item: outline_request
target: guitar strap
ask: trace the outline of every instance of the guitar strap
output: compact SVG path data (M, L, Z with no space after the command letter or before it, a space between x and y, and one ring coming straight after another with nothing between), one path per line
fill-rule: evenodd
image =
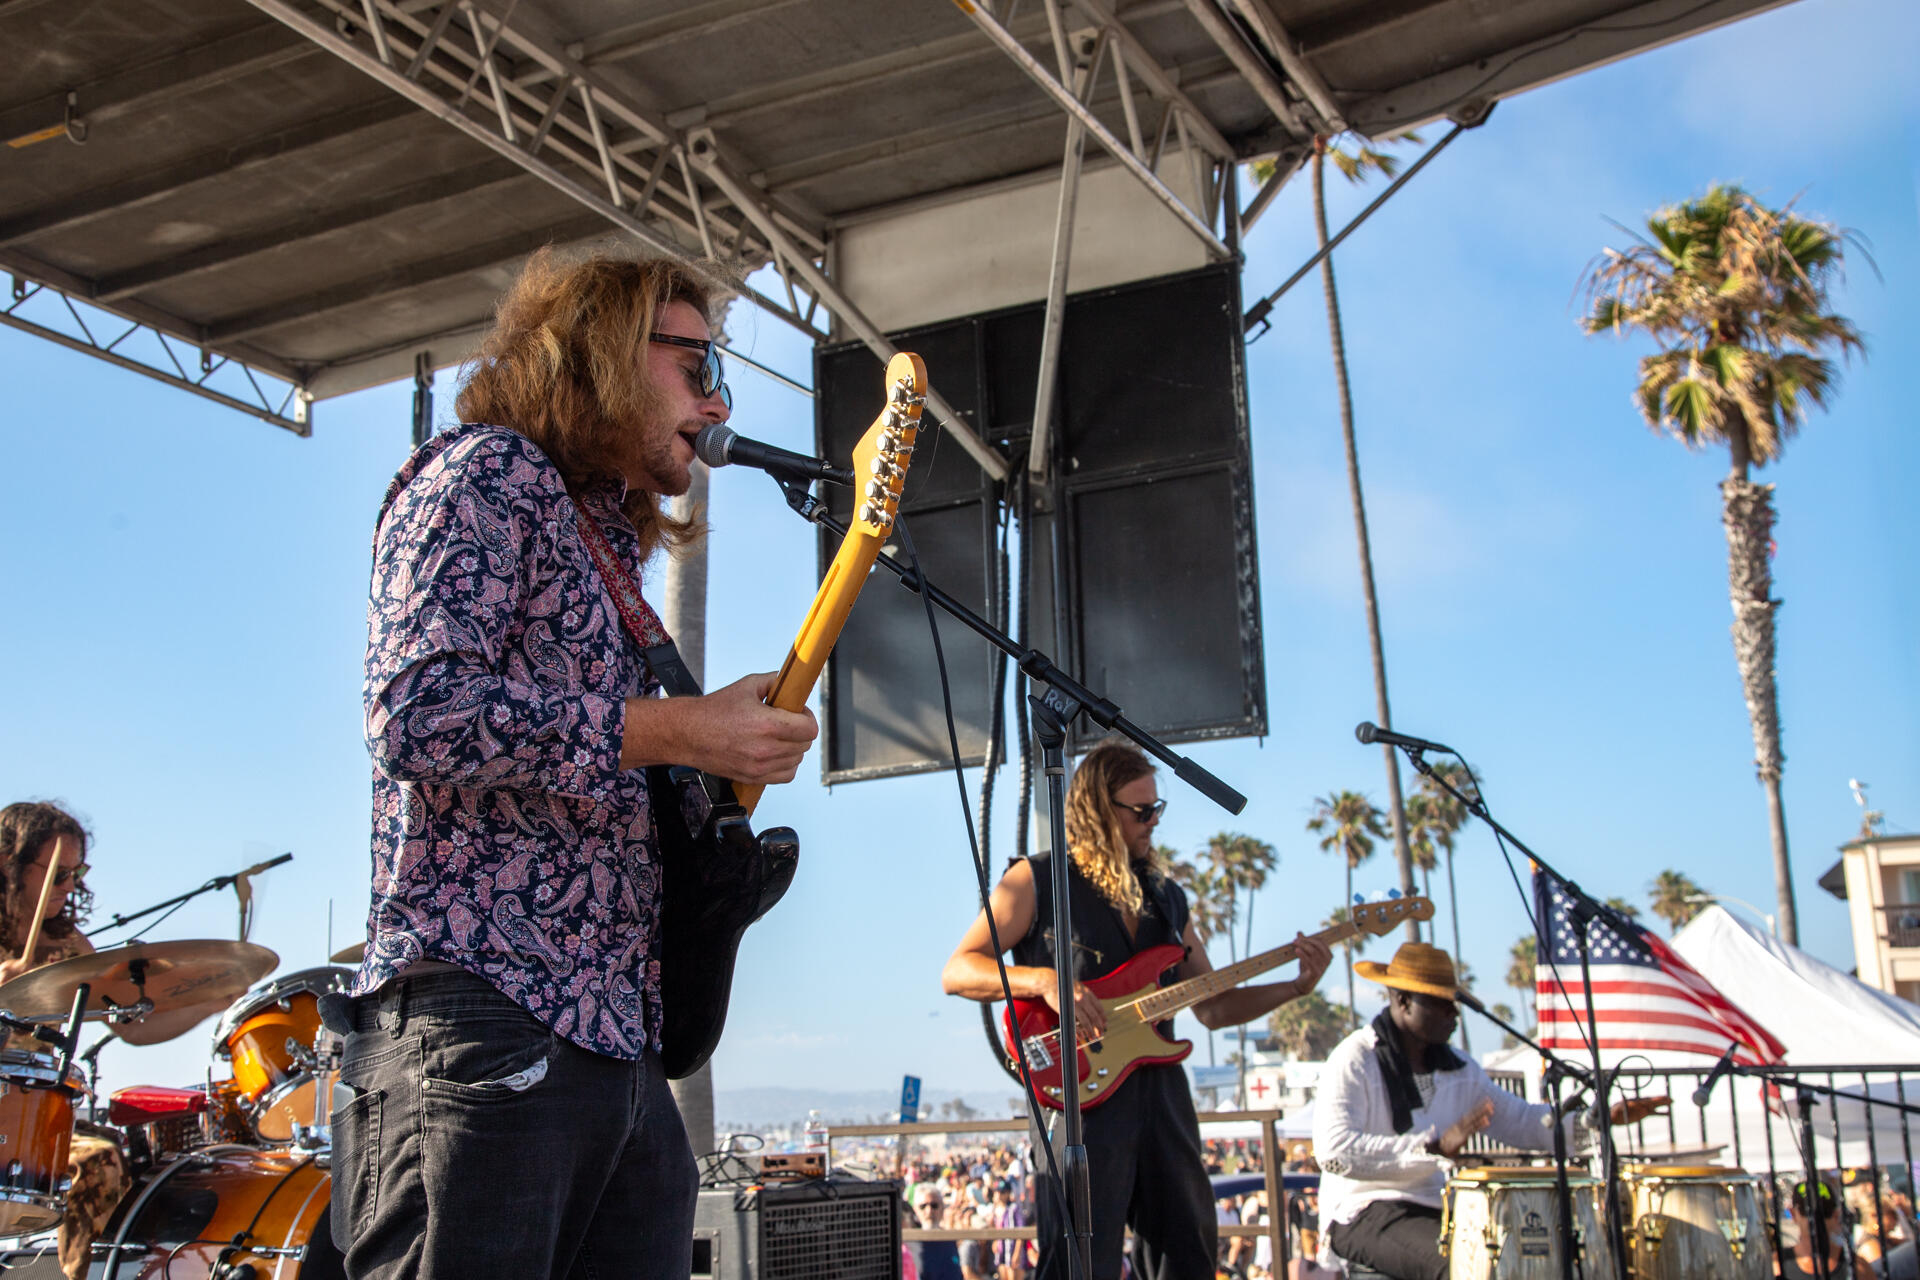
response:
M580 533L627 631L649 669L669 696L698 696L702 692L653 608L644 599L635 580L622 563L596 520L574 499Z

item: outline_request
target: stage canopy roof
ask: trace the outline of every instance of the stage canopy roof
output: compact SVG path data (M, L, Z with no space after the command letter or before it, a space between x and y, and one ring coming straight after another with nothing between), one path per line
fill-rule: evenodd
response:
M0 100L0 264L16 278L0 319L192 388L223 358L288 389L246 409L304 434L308 402L454 362L468 349L517 263L535 247L612 236L639 250L719 257L739 271L777 267L751 301L812 336L886 341L836 283L834 241L842 229L1057 176L1069 119L1087 131L1087 166L1125 169L1161 206L1166 235L1189 236L1215 259L1296 168L1312 135L1350 128L1376 136L1444 117L1474 121L1493 100L1780 3L1768 0L904 0L0 0L0 42L9 68ZM137 342L31 319L32 308L64 294L173 341L166 360L134 358ZM1274 182L1227 208L1232 164L1270 155L1280 160Z

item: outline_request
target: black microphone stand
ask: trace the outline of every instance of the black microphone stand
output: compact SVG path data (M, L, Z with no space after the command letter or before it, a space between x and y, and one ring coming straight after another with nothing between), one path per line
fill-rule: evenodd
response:
M291 861L295 855L288 851L267 862L240 872L214 877L198 888L129 914L116 914L111 920L84 932L90 937L133 922L167 909L181 905L203 894L228 888L243 876L255 874Z
M1065 833L1065 741L1068 728L1082 714L1098 726L1122 734L1228 812L1238 815L1247 799L1192 760L1179 755L1126 718L1118 705L1095 693L1057 667L1042 651L1024 646L926 579L923 573L881 553L874 562L895 575L906 589L922 596L1007 655L1041 692L1028 695L1036 733L1042 749L1049 796L1051 847L1056 857L1051 906L1059 1012L1058 1047L1061 1070L1062 1140L1061 1174L1068 1204L1069 1280L1092 1280L1091 1249L1090 1175L1078 1091L1078 1038L1073 990L1075 981L1069 884L1071 864ZM827 505L809 491L807 478L794 469L768 469L791 508L805 519L845 538L848 526L828 514Z
M1594 1122L1600 1147L1605 1229L1613 1250L1617 1280L1629 1280L1620 1205L1611 1190L1618 1180L1617 1156L1612 1137L1608 1094L1613 1079L1601 1061L1591 977L1589 930L1596 920L1608 924L1624 943L1638 947L1636 929L1614 910L1590 896L1491 816L1483 799L1476 792L1471 798L1455 787L1425 759L1425 749L1400 744L1414 769L1444 790L1501 837L1525 854L1539 869L1560 885L1568 900L1585 999L1589 1046L1591 1051ZM1570 1190L1561 1203L1562 1219L1563 1275L1572 1280ZM1466 763L1455 750L1434 746ZM1551 964L1550 955L1539 960Z
M1585 1088L1593 1084L1592 1073L1553 1052L1476 1002L1470 1008L1539 1054L1544 1064L1542 1086L1553 1112L1553 1146L1556 1198L1559 1208L1558 1236L1560 1241L1563 1277L1571 1278L1574 1274L1578 1247L1573 1234L1572 1196L1568 1173L1570 1159L1560 1096L1560 1082L1569 1077Z

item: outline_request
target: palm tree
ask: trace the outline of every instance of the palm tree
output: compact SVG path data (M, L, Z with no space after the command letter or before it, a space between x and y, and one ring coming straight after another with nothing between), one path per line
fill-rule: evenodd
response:
M1756 748L1756 771L1766 793L1781 937L1797 945L1797 924L1781 789L1782 754L1775 672L1775 625L1769 557L1773 522L1772 486L1752 484L1748 471L1776 460L1812 405L1825 407L1838 382L1835 364L1822 351L1865 351L1860 334L1850 321L1829 309L1828 287L1841 275L1848 232L1783 210L1768 209L1738 186L1716 185L1699 199L1663 208L1647 219L1647 235L1625 250L1606 249L1587 270L1586 287L1591 306L1581 323L1589 334L1643 329L1662 349L1641 359L1634 402L1648 426L1693 448L1724 444L1732 466L1721 486L1733 614L1733 641Z
M1405 799L1405 813L1408 831L1409 849L1413 864L1421 873L1421 895L1431 899L1431 872L1438 864L1438 835L1431 797L1422 793L1417 793Z
M1641 913L1639 909L1624 898L1615 896L1606 899L1603 905L1630 919L1637 919Z
M1210 839L1205 855L1216 880L1225 885L1229 896L1228 916L1229 928L1238 918L1238 895L1244 889L1248 900L1245 950L1251 955L1253 893L1264 886L1267 876L1277 867L1278 857L1273 846L1248 835L1221 831ZM1232 950L1230 937L1230 956L1237 954Z
M1189 918L1203 947L1208 947L1214 937L1223 933L1228 937L1231 955L1233 942L1230 886L1210 867L1199 866L1182 858L1176 851L1166 846L1157 846L1156 850L1169 875L1185 892L1188 900ZM1213 1030L1208 1028L1209 1065L1217 1065L1216 1046Z
M1435 781L1435 774L1462 794L1475 801L1479 800L1478 775L1461 761L1433 763L1430 774L1423 774L1419 782L1420 794L1428 799L1423 808L1428 837L1445 854L1453 939L1453 955L1457 961L1461 955L1458 902L1453 863L1455 836L1473 818L1466 806Z
M1523 1007L1534 1011L1534 1019L1537 1024L1537 1012L1535 1008L1537 963L1537 935L1530 933L1515 941L1510 951L1510 963L1505 977L1506 985L1521 993Z
M1201 867L1185 860L1168 846L1158 846L1157 852L1171 879L1183 889L1188 901L1189 917L1203 946L1209 945L1214 937L1228 928L1230 916L1226 898L1226 886L1221 883L1210 868Z
M1310 833L1324 833L1318 847L1324 852L1339 851L1344 857L1346 873L1346 889L1343 904L1334 918L1345 921L1348 905L1353 901L1352 874L1355 867L1372 855L1375 841L1386 836L1380 812L1363 793L1343 790L1316 799L1312 816L1306 825ZM1352 966L1353 946L1345 949L1350 1016L1358 1026Z
M1504 1022L1513 1023L1515 1016L1514 1009L1503 1003L1496 1003L1490 1007L1490 1012ZM1502 1049L1509 1049L1518 1046L1521 1042L1511 1033L1503 1032L1502 1043Z
M1347 1031L1347 1015L1317 991L1312 991L1274 1011L1267 1020L1270 1034L1280 1049L1300 1061L1323 1061Z
M1229 894L1229 929L1236 918L1239 891L1246 890L1248 909L1245 950L1252 955L1253 894L1263 886L1268 874L1277 866L1278 856L1272 845L1242 833L1220 832L1210 839L1206 854L1216 877L1227 885ZM1240 1073L1240 1104L1245 1105L1246 1024L1242 1023L1237 1029ZM1230 956L1232 951L1230 932Z
M1386 670L1377 596L1356 446L1353 407L1332 257L1328 252L1320 262L1340 412L1347 474L1355 524L1378 718L1382 727L1391 727ZM1349 182L1362 183L1372 172L1391 177L1399 167L1398 160L1361 142L1351 153L1341 149L1333 138L1319 136L1313 141L1312 184L1315 223L1320 249L1326 251L1330 238L1326 210L1324 170L1329 159ZM1410 897L1414 891L1413 864L1396 749L1382 743L1395 851L1402 891ZM1408 920L1409 938L1419 939L1419 922ZM1393 140L1419 143L1417 134L1404 133Z
M1684 873L1671 869L1660 872L1648 887L1652 913L1668 923L1671 934L1681 928L1703 909L1705 903L1696 900L1707 896L1704 890Z

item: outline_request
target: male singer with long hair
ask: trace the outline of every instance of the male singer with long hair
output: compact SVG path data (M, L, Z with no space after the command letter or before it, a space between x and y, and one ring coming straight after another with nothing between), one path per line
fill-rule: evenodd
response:
M763 706L770 675L750 676L707 696L662 699L611 594L656 552L697 534L662 511L661 499L689 488L693 435L731 410L709 324L715 301L701 277L680 263L596 257L571 262L537 253L505 296L456 403L463 423L430 439L402 465L383 502L374 538L363 710L373 769L373 875L367 951L346 1008L328 1015L348 1030L341 1079L354 1097L334 1112L332 1228L355 1280L471 1280L475 1277L680 1277L690 1269L695 1162L661 1067L660 872L644 765L685 763L746 783L789 781L816 731L812 716ZM589 538L612 550L605 574Z
M1185 893L1169 876L1152 838L1162 810L1152 764L1135 746L1117 739L1100 743L1083 758L1068 787L1065 821L1069 848L1076 1015L1082 1027L1105 1028L1105 1011L1081 980L1103 976L1139 952L1164 944L1184 945L1187 955L1163 980L1163 985L1212 972L1190 917ZM1091 1186L1093 1278L1119 1280L1124 1229L1131 1226L1137 1242L1133 1274L1149 1280L1211 1280L1215 1273L1217 1231L1212 1191L1204 1170L1198 1124L1184 1068L1172 1064L1143 1066L1083 1117ZM1044 1001L1058 1012L1053 933L1049 926L1054 860L1040 856L1013 863L989 898L1000 943L1012 952L1007 977L1015 998ZM1230 989L1193 1006L1193 1014L1209 1029L1249 1022L1312 990L1331 959L1325 944L1301 936L1297 979ZM986 917L980 912L943 969L943 987L950 994L991 1002L1002 994ZM1063 1280L1067 1273L1057 1190L1044 1179L1038 1190L1039 1272L1043 1280Z

